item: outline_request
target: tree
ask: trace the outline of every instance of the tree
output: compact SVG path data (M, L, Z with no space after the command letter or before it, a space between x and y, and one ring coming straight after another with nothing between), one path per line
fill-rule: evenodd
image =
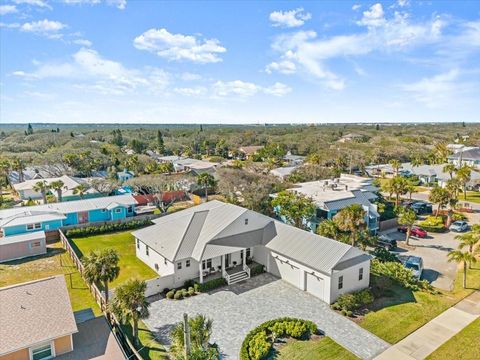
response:
M157 149L160 154L164 154L165 152L165 148L163 136L162 132L159 129L157 132Z
M78 194L81 199L83 199L84 195L85 195L89 188L89 187L87 184L83 183L81 183L73 189L73 194Z
M304 195L293 191L284 190L278 193L272 201L272 206L278 215L284 218L286 223L292 224L296 227L304 229L308 228L308 223L316 213L316 206L312 200Z
M435 149L436 163L437 163L441 164L446 162L449 155L450 155L450 151L447 146L448 145L444 142L440 142L435 144L434 149Z
M0 205L2 205L3 201L3 188L7 186L8 182L7 180L9 168L10 168L10 163L7 159L1 158L0 159Z
M47 194L49 190L49 186L45 180L41 181L36 182L32 189L36 192L37 192L41 193L43 204L47 204Z
M401 166L401 165L400 161L396 159L393 159L389 161L390 166L392 167L395 176L398 176L399 170Z
M475 256L468 252L463 252L460 250L453 250L448 253L448 262L455 262L458 264L462 264L463 266L463 288L466 288L467 270L467 264L475 263L477 261L476 260Z
M29 135L33 134L33 128L31 124L29 123L27 127L27 132L26 130L27 135Z
M200 314L196 316L188 319L188 325L190 330L191 354L192 355L198 352L203 353L214 353L212 347L210 347L209 343L212 332L213 321L207 318L203 315ZM178 360L184 352L184 325L183 321L176 324L170 332L171 345L171 350ZM218 350L216 350L217 356L212 358L212 360L218 358ZM193 357L190 355L189 359ZM204 360L204 357L200 358ZM205 358L210 359L210 357Z
M464 165L457 170L456 177L462 187L465 202L467 199L467 191L466 187L468 183L471 179L471 170L472 170L468 165Z
M50 188L55 191L56 191L57 195L57 198L58 202L62 202L62 192L64 185L63 181L59 180L57 180L50 183Z
M468 247L468 250L471 255L474 256L474 246L480 242L480 235L479 233L475 233L475 231L472 231L467 233L459 235L456 236L455 239L460 240L459 247L459 249L463 249L464 247ZM471 268L471 261L469 264L469 268Z
M84 266L84 270L83 274L89 283L100 283L103 285L105 293L105 300L108 305L109 297L109 288L108 284L118 277L120 270L118 265L119 261L118 253L113 249L106 249L99 252L92 252L87 256L82 259L82 263Z
M435 216L437 217L441 208L446 206L448 204L450 197L450 193L445 189L438 186L434 186L430 192L429 197L429 201L435 204L437 204L437 208Z
M445 165L444 164L442 171L449 174L450 179L453 179L453 175L457 170L454 164L450 163Z
M391 194L395 194L395 205L398 207L400 204L400 195L404 195L408 192L409 188L408 187L408 183L407 179L401 176L395 176L384 183L383 190L390 193Z
M365 227L365 211L361 205L357 204L353 204L344 208L337 213L333 218L334 221L340 230L344 231L348 231L350 234L351 245L355 246L358 237L358 233Z
M316 231L318 235L337 240L337 239L339 235L339 230L335 221L327 219L326 219L322 221L321 221L317 227Z
M205 193L206 201L208 201L208 188L214 187L216 183L215 179L211 174L207 173L202 173L197 176L197 184L202 187L203 187Z
M112 312L124 322L133 322L133 333L134 341L137 346L139 345L138 332L138 321L149 316L148 307L151 305L146 301L145 293L147 286L146 282L136 279L131 279L126 282L115 289L115 295L110 305Z
M11 163L11 166L13 170L17 171L19 180L20 183L24 182L24 174L23 172L25 168L24 162L20 159L15 157Z
M129 145L135 153L140 154L144 152L146 148L146 144L142 141L137 139L132 139L129 144Z
M400 211L398 218L398 223L407 227L406 240L406 245L409 245L409 241L411 234L411 230L417 218L415 211L409 208L402 208Z

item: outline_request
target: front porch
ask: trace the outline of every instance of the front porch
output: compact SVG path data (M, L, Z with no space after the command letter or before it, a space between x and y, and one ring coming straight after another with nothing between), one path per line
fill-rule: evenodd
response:
M244 249L237 252L225 254L204 260L199 263L199 277L195 280L201 283L220 278L224 278L227 282L228 285L245 280L250 278L250 268L247 264L247 259L250 255L249 249Z

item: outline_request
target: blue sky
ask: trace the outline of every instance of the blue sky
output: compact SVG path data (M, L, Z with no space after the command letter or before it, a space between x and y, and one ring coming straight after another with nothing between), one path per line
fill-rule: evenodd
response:
M274 123L480 121L480 1L421 1L403 0L378 2L348 1L289 2L263 1L228 2L210 1L171 2L127 0L0 0L0 123L39 122L182 123Z

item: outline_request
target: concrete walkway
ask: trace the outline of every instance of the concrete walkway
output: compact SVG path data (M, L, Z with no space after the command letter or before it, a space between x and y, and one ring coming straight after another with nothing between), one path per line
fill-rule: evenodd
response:
M444 312L375 358L379 360L419 360L424 359L451 338L480 316L480 292L476 291L454 306Z

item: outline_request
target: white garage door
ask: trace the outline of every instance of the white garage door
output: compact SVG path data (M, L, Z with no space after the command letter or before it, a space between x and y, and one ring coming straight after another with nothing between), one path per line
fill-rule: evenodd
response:
M303 272L297 267L289 263L282 262L278 259L274 259L277 265L279 276L284 280L299 288L304 288L301 279Z
M324 292L324 281L323 279L308 273L307 272L307 276L306 280L307 280L306 290L313 295L323 300Z

